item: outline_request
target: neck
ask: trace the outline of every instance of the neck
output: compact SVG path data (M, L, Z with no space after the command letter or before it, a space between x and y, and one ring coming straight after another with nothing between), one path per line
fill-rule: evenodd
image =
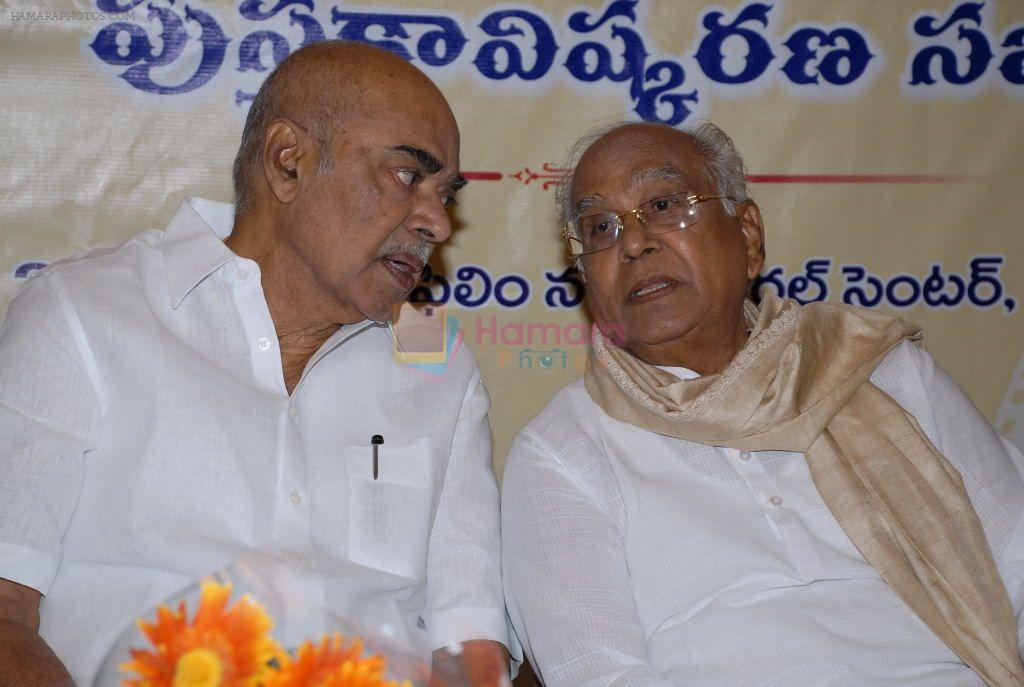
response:
M728 326L715 327L711 330L693 330L676 339L656 344L647 344L631 342L624 346L628 352L648 364L660 366L685 367L703 376L720 372L729 365L736 355L745 345L749 337L749 332L742 311L737 319L730 318Z
M225 240L225 244L238 256L254 260L260 267L262 289L279 343L286 386L291 394L311 356L344 324L360 321L364 318L351 307L340 307L335 299L327 298L306 263L283 242L277 239L269 216L261 213L250 213L236 216L232 232Z

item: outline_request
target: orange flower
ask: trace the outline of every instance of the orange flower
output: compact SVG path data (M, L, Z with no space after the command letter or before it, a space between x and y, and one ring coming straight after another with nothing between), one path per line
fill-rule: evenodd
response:
M201 590L201 599L192 624L187 623L185 602L181 603L176 611L162 604L157 610L156 623L139 620L138 624L152 645L153 649L131 648L132 661L121 664L120 670L135 674L139 677L123 680L124 687L258 687L269 673L269 661L283 654L269 634L273 623L264 609L246 595L227 609L232 586L204 581Z
M363 646L361 641L356 640L346 646L342 635L336 632L324 637L318 647L307 641L298 648L295 658L284 656L280 670L272 673L266 678L265 687L411 687L411 683L385 680L386 660L378 654L362 659Z

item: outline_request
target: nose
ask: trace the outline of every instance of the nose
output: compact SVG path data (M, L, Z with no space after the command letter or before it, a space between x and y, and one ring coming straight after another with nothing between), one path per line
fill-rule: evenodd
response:
M622 217L622 226L619 239L620 256L623 261L627 261L638 258L646 254L657 251L659 246L657 239L649 235L639 213L630 213Z
M450 217L442 199L432 190L423 185L417 195L407 225L424 240L433 243L441 243L448 239L453 231Z

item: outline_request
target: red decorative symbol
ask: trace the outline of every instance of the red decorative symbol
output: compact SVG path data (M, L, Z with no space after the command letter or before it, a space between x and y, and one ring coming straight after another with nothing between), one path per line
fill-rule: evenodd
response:
M501 180L504 176L501 172L481 171L466 171L461 174L464 178L470 181L494 181Z
M751 183L786 184L924 184L959 183L984 180L982 176L946 174L794 174L790 175L778 174L752 174L747 176L747 181Z
M548 190L553 185L559 185L563 183L564 176L570 171L567 169L556 167L549 163L545 162L542 166L542 173L535 172L528 167L510 176L520 180L525 186L536 180L544 180L542 186L543 190Z
M926 184L960 183L985 180L984 176L950 174L750 174L746 181L756 184ZM541 172L535 172L529 167L507 176L517 179L525 185L530 185L533 181L542 180L541 188L548 191L552 186L561 184L568 169L556 167L549 163L543 163ZM495 171L465 171L462 176L471 181L498 181L507 177L503 173Z

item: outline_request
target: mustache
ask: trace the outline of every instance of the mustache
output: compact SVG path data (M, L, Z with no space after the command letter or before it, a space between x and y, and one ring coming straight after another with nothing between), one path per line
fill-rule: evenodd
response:
M385 259L399 253L407 253L417 258L425 265L428 261L432 254L433 248L431 244L424 242L414 244L404 245L394 244L383 249L379 257Z

